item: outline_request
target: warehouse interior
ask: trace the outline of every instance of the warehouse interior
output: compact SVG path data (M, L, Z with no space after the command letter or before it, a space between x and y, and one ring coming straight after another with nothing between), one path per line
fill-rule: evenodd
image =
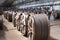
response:
M0 0L0 40L60 40L60 0Z

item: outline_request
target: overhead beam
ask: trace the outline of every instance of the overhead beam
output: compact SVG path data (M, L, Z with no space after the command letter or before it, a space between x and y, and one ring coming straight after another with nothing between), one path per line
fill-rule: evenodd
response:
M24 4L26 5L22 5L18 8L27 8L31 7L42 6L51 6L56 5L60 5L60 1L56 1L58 2L52 2L48 3L36 4L30 4L32 5L28 4L30 5Z

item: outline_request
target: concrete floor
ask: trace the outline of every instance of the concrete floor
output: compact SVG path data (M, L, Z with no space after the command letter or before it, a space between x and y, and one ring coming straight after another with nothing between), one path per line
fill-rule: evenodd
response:
M50 23L51 25L50 30L51 28L50 32L50 36L56 40L60 40L60 20L55 20L55 21Z
M1 32L0 30L0 40L28 40L26 37L22 36L22 35L18 30L17 32L16 28L14 28L12 23L7 21L7 20L3 18L4 20L4 28ZM50 35L49 40L60 40L60 23L59 25L60 21L58 19L57 21L51 22L50 33Z

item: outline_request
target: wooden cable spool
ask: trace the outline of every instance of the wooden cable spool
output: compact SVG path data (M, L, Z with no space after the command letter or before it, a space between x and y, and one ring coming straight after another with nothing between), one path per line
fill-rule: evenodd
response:
M3 19L1 14L0 16L0 30L4 29L3 28Z
M23 12L20 16L20 32L24 35L22 36L27 36L27 19L28 15L24 13Z
M28 22L28 34L29 40L47 40L49 35L49 24L47 16L44 14L37 14L32 16L30 15Z
M16 19L15 18L17 14L15 11L15 14L12 15L12 21L15 28L16 26Z
M16 26L18 31L20 31L20 20L19 16L23 13L20 12L18 13L17 14L15 18Z

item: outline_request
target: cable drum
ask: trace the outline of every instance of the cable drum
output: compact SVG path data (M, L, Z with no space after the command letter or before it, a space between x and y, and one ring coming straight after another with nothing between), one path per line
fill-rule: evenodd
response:
M48 40L49 32L49 25L47 16L44 14L37 14L33 16L30 16L29 20L28 21L28 30L29 40Z
M26 12L24 14L23 12L20 16L20 32L24 35L22 36L27 36L27 20L28 16Z
M12 22L14 26L15 28L16 26L15 21L15 17L17 13L15 12L13 12L12 15Z
M1 14L0 16L0 28L2 31L3 27L3 19Z
M18 12L15 18L16 26L18 31L20 31L20 26L19 22L20 22L19 16L21 15L21 12Z

